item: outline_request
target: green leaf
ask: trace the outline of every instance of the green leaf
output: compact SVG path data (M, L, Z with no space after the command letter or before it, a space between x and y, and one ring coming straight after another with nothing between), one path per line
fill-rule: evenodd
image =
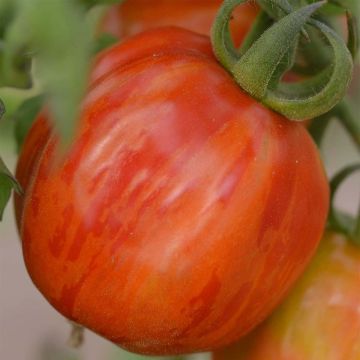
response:
M279 19L292 12L293 10L291 4L286 0L256 0L259 4L271 17L275 19Z
M221 6L217 14L214 22L211 29L211 39L213 51L216 57L221 64L229 71L234 65L238 59L238 53L232 41L232 38L230 32L229 25L232 15L232 13L236 6L238 6L246 2L246 0L225 0Z
M17 193L21 194L23 192L22 191L21 187L17 181L13 176L6 166L1 157L0 158L0 220L1 222L3 216L4 210L10 198L12 189L14 189Z
M13 118L15 122L15 136L18 152L21 148L26 136L32 125L44 102L44 95L41 94L25 100L13 115Z
M264 11L260 11L253 23L251 27L241 45L239 52L240 54L244 54L253 44L262 34L266 29L270 27L272 23L272 20L270 16Z

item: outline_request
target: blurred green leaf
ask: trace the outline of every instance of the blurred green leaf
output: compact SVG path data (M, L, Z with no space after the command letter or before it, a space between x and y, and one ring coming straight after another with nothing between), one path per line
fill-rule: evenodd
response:
M41 94L28 99L24 101L18 109L13 115L13 118L15 122L15 137L18 151L20 150L23 143L27 134L31 127L44 102L44 95Z
M0 220L1 222L3 216L4 210L10 198L12 189L14 189L17 193L21 194L22 190L19 184L8 169L3 161L1 157L0 158Z
M73 2L61 0L33 0L29 1L21 0L27 14L33 38L33 46L37 49L38 73L44 84L45 90L49 97L50 107L54 116L55 124L65 142L71 139L79 112L79 105L86 89L89 64L91 40L90 33L82 12Z
M18 6L18 12L15 20L7 30L4 45L5 64L10 72L15 58L20 54L25 55L28 48L32 51L26 55L35 55L38 76L43 84L55 125L62 136L63 141L67 143L71 139L79 112L79 105L86 88L91 51L91 30L85 19L84 9L74 1L54 0L14 0Z
M3 117L0 121L2 122L4 118L10 118L22 103L26 99L35 95L39 94L40 89L36 87L30 90L26 90L11 88L0 88L0 98L3 102L5 106L6 111Z
M20 31L18 29L22 28L21 23L22 19L17 16L19 9L19 0L0 0L0 16L1 20L0 33L1 37L0 58L0 85L5 86L21 88L29 88L31 85L31 58L27 48L28 31L23 31L21 39L14 38L13 34Z

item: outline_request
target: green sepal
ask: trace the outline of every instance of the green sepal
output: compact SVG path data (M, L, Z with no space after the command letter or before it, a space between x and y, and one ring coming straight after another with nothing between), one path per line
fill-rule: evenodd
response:
M324 46L324 40L323 38L317 29L307 26L308 39L301 37L299 41L299 48L301 48L301 52L299 52L299 57L298 61L294 64L294 68L292 69L296 74L308 76L313 76L317 74L326 68L328 64L332 61L332 51L331 47Z
M266 31L263 34L253 45L235 64L231 70L236 80L241 86L245 90L256 98L261 100L265 98L269 87L270 82L279 65L296 41L298 35L313 13L323 5L323 1L302 8L282 18Z
M250 29L242 42L239 52L239 54L244 54L253 44L264 32L272 24L272 18L264 11L260 11L256 18L255 19Z
M257 0L258 4L262 7L261 8L265 10L268 15L274 19L278 20L283 17L292 12L293 11L292 4L291 4L286 0Z
M335 106L345 95L351 80L353 65L352 57L343 40L330 28L326 25L315 20L311 20L311 24L316 26L326 38L333 50L333 61L323 73L327 73L331 74L328 79L322 75L320 76L326 80L322 84L318 82L320 90L316 91L308 85L314 80L306 80L296 85L300 92L295 96L286 96L283 92L269 91L263 101L267 105L273 109L281 113L290 119L295 120L301 120L316 117L327 112ZM300 93L308 95L301 97L299 95Z
M229 23L231 19L233 10L236 6L240 5L246 2L248 0L225 0L219 10L217 14L214 22L211 29L211 40L214 53L219 62L229 71L233 67L236 62L238 58L238 54L237 50L234 46L231 36L229 27Z

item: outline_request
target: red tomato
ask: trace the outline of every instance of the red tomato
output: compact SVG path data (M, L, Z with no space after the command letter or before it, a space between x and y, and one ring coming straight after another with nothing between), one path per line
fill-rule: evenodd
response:
M208 350L226 345L248 332L271 312L301 273L314 252L322 233L328 208L328 186L316 147L303 127L267 109L243 92L213 57L209 38L186 30L169 27L144 32L110 49L102 55L102 75L94 80L83 103L79 129L65 160L60 162L57 154L58 136L52 131L46 130L46 115L40 116L30 133L19 161L17 174L25 189L25 197L17 205L25 262L33 282L53 306L65 316L89 328L130 351L147 354L175 354ZM116 57L118 66L105 69L106 58Z
M214 360L308 360L360 360L360 249L350 244L348 240L341 235L328 233L323 240L315 258L304 275L294 288L285 302L276 312L245 341L221 351L216 352L213 357Z
M154 27L172 25L182 27L206 35L210 33L211 26L218 10L223 1L221 0L127 0L123 4L113 5L106 14L101 27L103 31L110 33L120 38L135 34ZM231 27L235 43L239 45L253 22L258 12L258 6L253 2L249 2L235 9L233 16Z

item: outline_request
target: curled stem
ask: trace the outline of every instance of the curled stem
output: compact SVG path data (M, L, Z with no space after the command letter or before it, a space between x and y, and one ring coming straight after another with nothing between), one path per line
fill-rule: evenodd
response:
M274 18L281 18L260 35L255 31L251 33L250 39L240 53L235 49L230 36L229 23L233 9L244 2L244 0L225 0L215 21L212 31L212 40L214 52L218 59L233 76L236 81L244 90L267 106L293 120L300 120L317 117L329 111L343 98L350 82L353 68L353 63L351 55L344 41L327 25L311 17L326 1L320 1L293 11L288 1L284 0L275 0L271 2L278 10L272 8ZM281 82L282 76L293 66L299 38L304 31L305 24L314 27L322 36L332 51L332 59L329 65L313 77L294 84L285 84ZM262 0L261 3L266 5L270 1ZM257 24L255 30L259 30L261 26Z

